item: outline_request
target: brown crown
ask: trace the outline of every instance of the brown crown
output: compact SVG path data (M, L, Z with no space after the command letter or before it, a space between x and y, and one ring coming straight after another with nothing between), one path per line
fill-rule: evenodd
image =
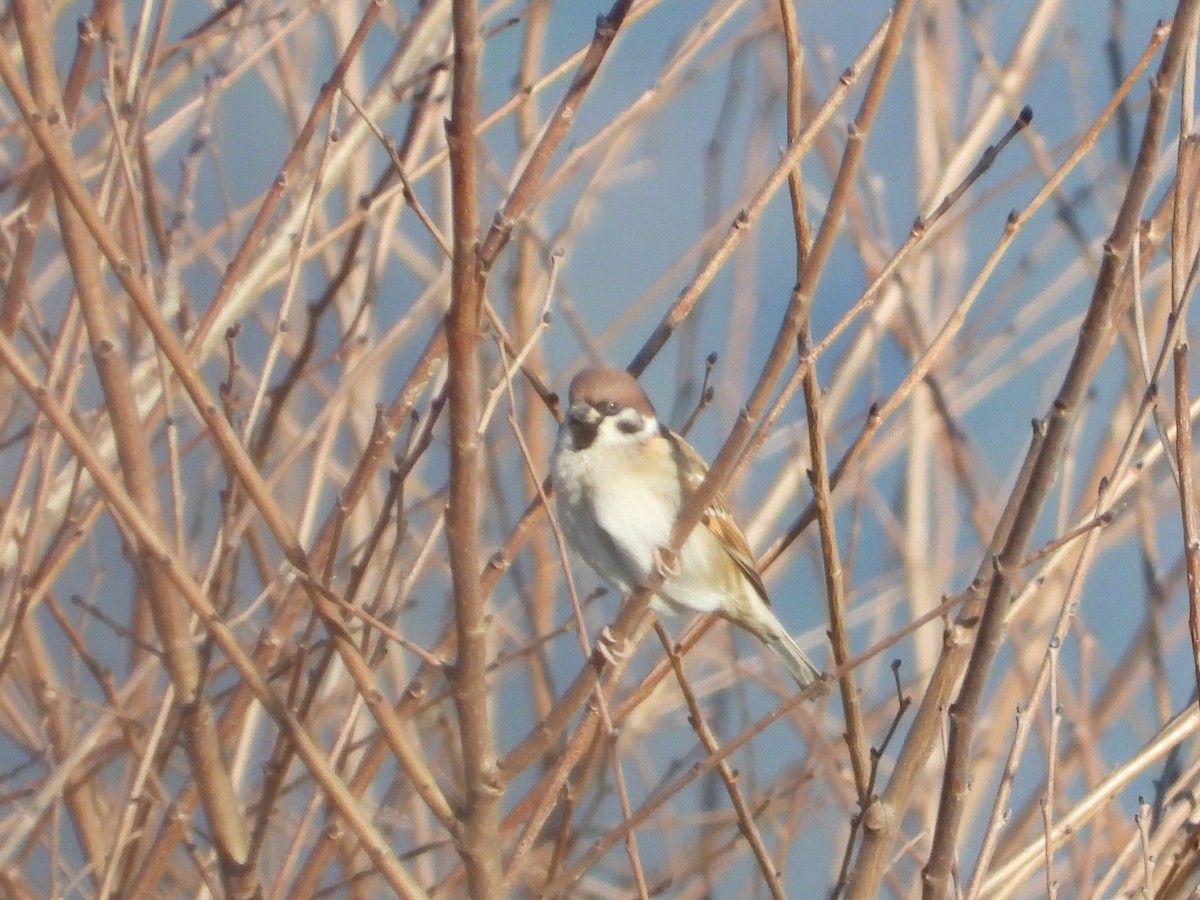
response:
M569 391L569 397L572 404L582 401L596 408L607 402L614 402L623 407L631 408L646 416L655 416L652 404L634 377L624 370L611 367L596 367L583 370L572 379Z

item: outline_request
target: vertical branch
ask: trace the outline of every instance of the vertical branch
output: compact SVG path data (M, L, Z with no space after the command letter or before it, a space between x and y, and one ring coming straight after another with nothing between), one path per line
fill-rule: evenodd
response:
M1174 347L1173 360L1176 424L1176 457L1184 542L1184 557L1189 605L1189 628L1196 681L1200 691L1200 524L1197 520L1196 500L1192 458L1192 430L1190 421L1189 348L1186 330ZM1171 265L1171 308L1176 320L1187 313L1187 286L1191 285L1194 259L1194 190L1196 183L1192 161L1196 159L1198 146L1194 134L1194 83L1197 47L1192 43L1185 54L1181 107L1180 138L1177 153L1177 173L1178 187L1174 195Z
M836 665L841 666L850 656L846 611L847 602L844 575L833 515L828 456L825 440L820 386L815 366L807 356L811 328L812 290L805 294L797 294L801 323L797 339L797 351L804 369L803 384L812 469L809 473L817 509L831 638ZM839 683L846 720L846 738L860 809L864 811L869 801L870 757L867 748L859 690L853 672L848 670ZM787 58L787 129L789 143L800 134L802 84L802 53L794 10L789 0L780 0ZM788 177L797 252L797 292L804 277L811 248L811 232L806 212L801 171L798 163Z
M498 780L488 704L486 599L478 578L480 498L483 484L482 465L477 429L480 417L481 373L479 350L484 279L478 251L478 187L477 132L479 117L479 72L482 47L476 0L453 0L454 68L450 118L446 124L451 180L453 243L450 308L447 319L449 375L450 477L446 530L453 585L458 653L452 676L454 698L459 720L466 803L459 844L473 897L499 897L502 890L499 838L499 800L503 790Z
M1176 419L1176 458L1178 463L1180 504L1184 541L1184 556L1189 607L1189 626L1196 683L1200 691L1200 524L1197 520L1196 498L1192 459L1192 426L1189 418L1190 398L1189 383L1189 343L1184 339L1176 345L1173 358Z
M513 334L518 343L525 344L545 324L537 319L539 277L543 270L544 254L536 233L541 222L531 210L530 221L518 233L509 284ZM529 616L534 633L543 634L552 629L556 597L555 558L552 536L540 528L533 537L530 548L530 581L527 589ZM537 80L545 47L550 5L546 0L538 0L529 9L517 80L519 86L532 85ZM543 405L535 393L527 387L520 392L523 402L520 428L524 435L532 458L541 461L549 456L550 438ZM533 704L541 716L553 703L549 662L545 653L535 653L529 659L529 675ZM537 139L539 126L537 97L532 96L514 114L515 136L523 153L531 151ZM540 341L531 344L526 364L535 371L544 371ZM538 490L538 475L529 473L526 477L527 492L534 493Z

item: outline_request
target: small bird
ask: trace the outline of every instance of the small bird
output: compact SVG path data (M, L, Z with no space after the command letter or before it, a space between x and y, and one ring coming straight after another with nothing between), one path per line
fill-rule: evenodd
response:
M663 569L661 557L684 502L700 487L708 467L688 442L659 422L652 405L633 375L616 368L600 367L581 370L569 386L569 408L558 434L551 465L558 515L565 538L602 579L627 595L661 569L668 575L650 603L660 613L714 612L754 635L776 654L802 689L822 676L775 616L745 537L721 495L716 497L686 541L673 570Z

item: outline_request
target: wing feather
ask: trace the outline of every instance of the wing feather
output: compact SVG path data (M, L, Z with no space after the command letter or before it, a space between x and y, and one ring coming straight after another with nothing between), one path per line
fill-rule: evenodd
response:
M707 528L717 539L720 545L745 575L764 602L769 603L769 598L745 536L733 515L723 494L719 492L702 515L701 526ZM681 492L684 502L696 493L709 469L702 457L680 436L664 428L665 433L680 461L679 470L681 474Z

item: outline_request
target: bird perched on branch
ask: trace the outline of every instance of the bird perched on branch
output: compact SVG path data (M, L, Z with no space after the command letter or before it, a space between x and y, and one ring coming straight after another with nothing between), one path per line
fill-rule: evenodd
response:
M623 370L604 367L583 370L571 381L568 410L558 434L551 465L558 515L566 539L599 576L626 595L647 581L655 570L666 574L650 605L662 613L714 612L757 637L780 658L801 689L820 679L820 674L782 625L772 610L746 539L722 496L717 495L685 542L672 569L663 566L662 555L684 503L700 487L708 467L684 439L659 422L650 401L633 376Z

